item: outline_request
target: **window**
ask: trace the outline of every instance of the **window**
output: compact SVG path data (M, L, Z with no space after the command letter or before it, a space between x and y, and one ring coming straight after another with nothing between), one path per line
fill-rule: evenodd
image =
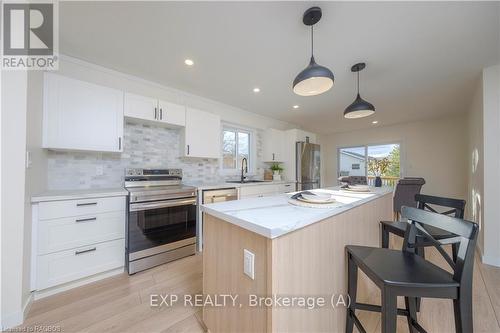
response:
M366 145L342 148L338 148L338 176L367 176L370 185L376 176L381 176L384 185L389 185L393 186L401 176L400 145L396 143L391 144L375 145Z
M251 160L251 131L239 128L223 127L222 140L222 169L227 171L232 170L240 170L243 158L247 158L249 169L250 172Z

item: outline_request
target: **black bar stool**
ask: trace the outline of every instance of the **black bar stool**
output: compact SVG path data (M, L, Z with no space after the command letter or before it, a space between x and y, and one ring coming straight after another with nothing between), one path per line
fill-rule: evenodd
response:
M418 208L431 211L431 212L438 213L431 205L443 207L445 210L440 214L449 215L463 219L465 209L466 201L464 200L433 196L420 194L416 194L415 199ZM381 245L384 249L389 247L389 234L392 233L401 237L405 237L404 236L408 223L404 221L381 221ZM426 230L436 239L441 239L453 237L456 235L454 235L439 229L425 226ZM453 259L456 260L457 244L452 244ZM424 256L424 252L421 247L418 252Z
M348 261L348 293L351 299L346 316L346 333L351 333L355 324L360 332L366 332L355 313L356 310L363 310L381 312L382 316L382 333L396 333L396 315L403 315L407 317L410 333L427 331L417 323L416 308L416 298L423 297L453 299L456 333L473 333L472 304L472 283L475 247L478 230L477 224L457 218L409 207L402 207L402 216L410 221L404 236L403 251L389 249L346 245ZM380 306L356 302L358 267L381 289L382 301ZM426 260L415 252L419 245L418 234L425 235L426 242L431 242L443 257L453 270L452 274ZM434 227L456 235L455 238L437 240L427 232L427 227ZM457 260L452 260L441 246L453 242L458 242ZM397 296L405 296L405 309L397 309Z

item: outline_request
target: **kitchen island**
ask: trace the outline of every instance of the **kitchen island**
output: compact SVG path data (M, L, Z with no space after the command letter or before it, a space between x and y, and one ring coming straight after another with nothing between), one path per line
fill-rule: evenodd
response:
M338 332L345 330L345 308L340 295L346 295L346 266L344 246L348 244L379 246L379 221L392 219L392 188L373 188L371 193L353 193L334 188L332 193L339 204L331 208L310 208L294 206L288 202L290 195L277 195L272 197L256 198L205 205L201 208L204 213L203 290L205 295L230 295L238 298L221 306L204 306L203 319L210 332L303 332L307 331ZM244 273L244 249L254 254L254 266L253 279ZM371 288L364 280L358 288ZM313 306L303 305L304 300L314 302ZM326 304L319 304L323 300Z

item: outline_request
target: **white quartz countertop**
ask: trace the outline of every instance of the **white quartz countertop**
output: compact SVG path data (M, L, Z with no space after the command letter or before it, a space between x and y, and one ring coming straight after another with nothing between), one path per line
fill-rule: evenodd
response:
M191 186L193 186L200 190L218 189L231 188L238 188L250 186L265 185L272 185L296 183L296 181L289 181L283 180L281 181L263 181L248 183L232 183L221 181L223 182L191 182L187 181L182 183Z
M63 200L83 199L92 198L106 197L121 196L125 196L129 193L123 188L107 188L105 189L96 189L74 190L54 190L48 191L34 195L31 199L32 203Z
M357 193L344 191L336 187L327 189L332 190L335 200L342 204L333 208L309 208L292 205L288 201L292 194L287 194L265 197L253 198L202 205L202 211L233 224L266 237L272 239L341 213L385 195L391 194L393 190L392 187L372 188L372 192L368 193Z

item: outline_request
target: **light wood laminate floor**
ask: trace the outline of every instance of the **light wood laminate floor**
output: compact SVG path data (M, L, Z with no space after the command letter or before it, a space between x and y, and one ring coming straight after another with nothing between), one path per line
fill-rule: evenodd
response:
M171 308L163 307L158 309L150 307L150 294L162 293L193 294L202 292L202 255L196 255L129 276L124 274L109 278L33 302L24 326L53 325L60 327L63 332L204 332L200 308L178 306ZM476 260L474 275L474 322L475 332L500 332L500 268L485 265ZM424 299L418 321L430 332L454 332L452 302L447 300ZM380 315L376 313L359 312L361 320L368 332L380 332ZM378 292L375 287L370 294L360 290L360 297L364 300L379 303ZM405 318L398 316L398 332L408 332ZM443 265L430 250L429 257Z

